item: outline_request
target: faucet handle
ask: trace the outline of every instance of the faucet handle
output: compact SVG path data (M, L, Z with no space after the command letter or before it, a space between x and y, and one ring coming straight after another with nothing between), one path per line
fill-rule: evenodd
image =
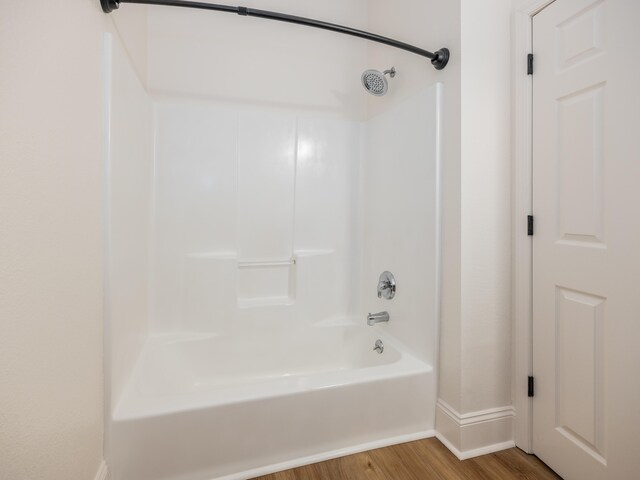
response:
M387 270L380 275L378 284L377 288L377 292L378 298L383 298L390 299L394 298L396 290L396 284L395 279L392 273Z
M389 282L382 282L378 284L377 291L378 298L382 298L383 292L384 291L389 289L392 288L392 287Z

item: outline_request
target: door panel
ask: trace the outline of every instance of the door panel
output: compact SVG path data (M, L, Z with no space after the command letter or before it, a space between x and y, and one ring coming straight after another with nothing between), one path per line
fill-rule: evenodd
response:
M633 0L557 0L533 18L535 70L533 80L533 208L536 230L533 239L533 344L536 390L533 402L533 451L567 480L616 479L640 479L640 445L636 437L640 432L640 378L635 372L640 366L640 177L640 41L640 2Z
M606 451L604 431L604 389L602 373L603 361L603 334L605 298L559 287L556 287L556 341L555 352L556 362L555 375L556 402L554 406L556 411L556 420L555 425L558 431L573 443L583 448L601 463L606 463L602 454Z

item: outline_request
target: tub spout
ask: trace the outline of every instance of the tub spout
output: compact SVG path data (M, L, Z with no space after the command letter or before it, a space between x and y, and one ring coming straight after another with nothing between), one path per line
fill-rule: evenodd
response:
M378 323L384 322L388 322L389 320L389 313L385 311L373 314L369 313L367 316L367 325L372 326Z

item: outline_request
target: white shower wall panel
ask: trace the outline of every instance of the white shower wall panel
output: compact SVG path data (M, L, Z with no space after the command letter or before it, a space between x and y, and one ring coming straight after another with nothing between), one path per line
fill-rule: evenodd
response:
M238 168L237 252L239 260L287 260L291 258L293 249L293 224L296 152L296 117L292 115L267 112L243 112L239 114Z
M126 51L117 35L107 34L105 38L105 76L109 147L106 160L107 178L107 196L106 227L107 259L106 299L107 305L106 354L109 361L106 365L106 373L111 382L111 396L107 401L115 404L123 391L146 338L149 320L149 246L151 219L150 204L152 186L153 148L152 103L129 62Z
M158 332L226 332L270 318L311 323L331 319L344 319L355 314L358 281L360 226L358 219L362 129L361 123L307 112L196 104L186 101L160 100L156 108L155 220L153 245L154 310L153 331Z
M298 156L297 161L294 247L298 264L297 296L299 300L300 318L307 318L312 322L329 318L337 313L356 312L359 281L362 233L361 218L361 190L362 162L361 147L363 128L362 123L332 118L316 118L309 116L301 116L298 121Z
M212 109L205 106L185 105L178 103L158 102L156 106L156 132L153 255L153 317L154 329L164 331L183 331L184 296L197 286L192 281L193 275L190 254L208 252L234 252L236 247L237 133L238 112L228 109Z
M337 119L303 117L299 119L298 134L298 156L296 182L296 199L295 240L297 249L306 250L326 248L344 248L352 239L352 227L357 217L356 207L359 200L360 158L361 124Z
M437 83L396 104L370 120L367 124L365 181L364 276L363 289L364 309L371 311L388 310L392 320L382 328L399 340L420 359L432 365L436 362L439 308L440 208L440 107L442 86ZM377 276L386 269L394 273L397 283L397 295L391 302L375 295Z
M236 289L237 263L235 256L231 254L225 255L192 254L183 259L182 292L175 292L181 296L175 300L180 302L180 316L175 319L180 331L210 332L229 333L232 327L229 320L233 318L237 309Z

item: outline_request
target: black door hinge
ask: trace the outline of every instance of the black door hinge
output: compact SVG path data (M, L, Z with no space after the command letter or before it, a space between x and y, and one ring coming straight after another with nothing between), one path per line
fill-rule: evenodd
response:
M534 218L532 215L528 215L527 220L527 233L530 237L531 236L534 234Z
M527 57L527 73L528 75L532 75L533 73L533 62L534 58L533 54L528 54Z
M528 376L528 397L534 397L534 377L532 376Z

